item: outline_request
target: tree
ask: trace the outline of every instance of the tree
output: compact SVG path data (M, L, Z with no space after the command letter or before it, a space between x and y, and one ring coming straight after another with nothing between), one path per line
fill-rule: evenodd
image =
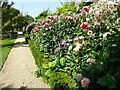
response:
M19 31L17 30L22 30L23 27L25 27L34 20L31 16L27 15L23 16L18 9L12 7L13 3L14 5L13 1L10 5L8 2L3 2L2 5L2 32L7 34L10 33L11 34L15 31L13 30Z
M13 24L12 21L13 18L19 15L20 11L12 7L10 7L14 4L13 1L10 5L8 2L3 2L2 5L2 31L3 33L7 33L11 31L12 29L12 32L14 28L12 24Z

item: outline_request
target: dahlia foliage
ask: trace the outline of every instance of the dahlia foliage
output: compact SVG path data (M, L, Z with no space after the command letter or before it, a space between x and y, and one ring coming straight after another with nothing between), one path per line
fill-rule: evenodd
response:
M120 48L117 48L117 40L120 40L118 39L116 40L120 35L119 29L120 27L119 23L120 19L119 17L120 7L118 2L108 1L102 1L100 0L99 2L95 2L89 6L85 6L81 9L81 13L68 16L63 15L63 14L55 16L48 16L47 18L43 18L42 20L37 21L35 26L32 31L31 35L31 39L34 40L36 46L39 51L45 52L50 62L43 67L47 69L45 75L49 78L52 72L64 72L68 74L73 79L76 84L76 87L81 87L85 88L92 87L106 87L111 88L118 87L116 83L117 81L115 75L119 72L118 69L111 69L115 71L109 71L110 65L112 64L108 65L109 60L108 59L110 53L107 51L111 48L107 46L113 46L120 50ZM107 82L108 78L112 79L111 80L110 83ZM105 78L106 82L104 80ZM113 52L112 50L111 53Z

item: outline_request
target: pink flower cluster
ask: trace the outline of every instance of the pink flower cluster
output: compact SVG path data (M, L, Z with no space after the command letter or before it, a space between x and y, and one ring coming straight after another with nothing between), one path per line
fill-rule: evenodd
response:
M43 26L45 23L45 21L43 20L38 22Z
M83 74L77 74L76 77L77 81L80 81L81 83L81 87L86 88L84 87L88 87L88 86L90 82L91 81L87 78L83 78L82 75Z
M97 60L93 58L88 58L86 62L89 64L91 64L95 62Z
M37 26L33 28L33 32L35 33L39 33L38 32L40 28L40 26Z
M89 9L89 7L88 6L84 6L82 9L81 14L82 12L82 15L88 14L87 13Z
M81 81L81 85L83 88L88 87L88 86L90 82L91 81L87 78L83 78Z
M89 26L87 22L83 22L80 27L86 31L87 29L88 31Z

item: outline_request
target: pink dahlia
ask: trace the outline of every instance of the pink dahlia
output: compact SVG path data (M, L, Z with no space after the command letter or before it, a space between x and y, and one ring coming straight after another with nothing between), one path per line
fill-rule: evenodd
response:
M93 58L88 58L86 62L89 64L91 64L95 62L97 60Z
M45 23L45 21L43 20L39 22L41 23L40 24L43 26Z
M80 27L85 30L88 30L88 23L87 22L83 22Z
M91 81L87 78L83 78L81 81L81 85L83 88L88 87L88 86L90 82Z
M99 28L98 22L97 24L95 21L93 28L97 29L98 28Z

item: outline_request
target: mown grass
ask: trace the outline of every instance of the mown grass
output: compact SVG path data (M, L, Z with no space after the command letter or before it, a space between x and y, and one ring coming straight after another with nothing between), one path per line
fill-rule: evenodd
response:
M0 69L1 69L5 61L6 60L9 53L16 39L7 39L3 40L0 40Z

